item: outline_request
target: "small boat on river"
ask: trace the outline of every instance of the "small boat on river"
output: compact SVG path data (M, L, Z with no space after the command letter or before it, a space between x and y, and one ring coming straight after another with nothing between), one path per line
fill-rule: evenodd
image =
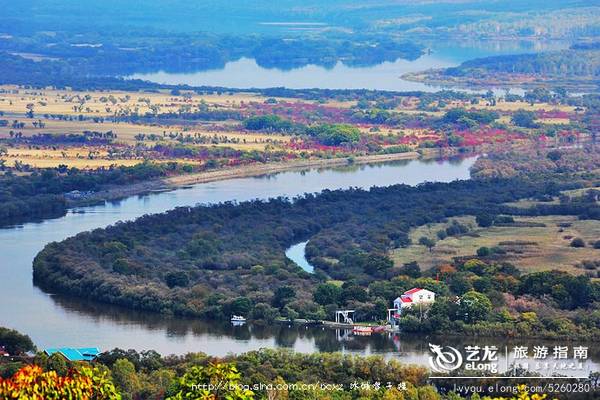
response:
M371 335L372 331L373 331L371 326L367 326L355 325L353 328L353 334L358 335Z
M231 318L231 323L236 326L239 326L245 324L246 320L247 321L245 317L236 315L233 315Z

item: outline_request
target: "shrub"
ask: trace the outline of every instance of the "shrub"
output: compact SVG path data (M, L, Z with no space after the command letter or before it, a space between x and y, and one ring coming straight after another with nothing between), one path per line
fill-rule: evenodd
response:
M292 130L293 126L292 121L285 120L280 117L276 115L265 115L261 116L257 116L251 117L245 120L243 124L246 129L256 131L262 130L271 131L283 132Z
M493 225L494 221L494 219L491 215L487 214L480 214L476 216L476 221L479 227L489 227Z
M514 125L525 128L536 128L540 125L535 121L536 117L534 112L522 110L517 110L511 118L511 121Z
M251 300L246 297L239 297L232 301L230 305L230 309L232 314L239 315L247 315L250 311L252 308L252 304Z
M487 247L483 246L484 247L480 247L477 251L477 256L482 257L486 257L491 255L492 253L491 249Z
M323 283L318 286L315 291L313 295L314 301L320 305L337 304L341 296L342 289L335 285L328 283Z
M555 162L561 159L562 155L562 153L561 152L557 150L555 150L548 152L547 157L547 158Z
M275 320L278 316L278 312L276 309L265 303L259 303L255 305L255 306L250 315L251 319L255 320L259 320L267 322L271 322Z
M455 220L451 222L451 224L445 231L448 236L452 236L459 235L467 233L470 230L467 226L460 223Z
M412 278L419 278L421 275L421 271L420 267L418 263L414 261L411 261L413 262L406 263L400 268L400 272L404 275L406 275Z
M514 223L514 218L511 216L498 216L495 222L500 223L507 224Z
M189 283L189 279L186 273L182 271L174 271L176 272L171 272L166 275L165 280L167 284L170 288L173 288L177 286L182 287L186 287Z
M435 241L427 237L424 236L419 239L419 244L426 247L427 247L430 252L435 245Z
M246 400L254 398L254 392L243 388L240 384L241 375L233 364L211 364L205 367L199 366L194 366L187 370L184 376L175 381L166 400L193 399L214 399ZM214 389L202 386L210 384L220 387Z
M479 321L485 320L491 311L492 310L492 306L491 302L487 296L481 293L474 291L469 291L461 297L458 309L458 317L468 323L473 323Z
M45 369L50 370L56 372L60 376L66 376L69 372L69 366L66 360L62 355L58 353L54 353L48 358L45 365Z
M351 125L343 124L327 124L309 128L307 132L309 135L315 137L321 144L337 146L336 145L355 143L359 141L361 134L359 129Z
M585 244L584 240L578 237L576 238L575 238L571 241L570 246L576 248L581 248L585 247Z

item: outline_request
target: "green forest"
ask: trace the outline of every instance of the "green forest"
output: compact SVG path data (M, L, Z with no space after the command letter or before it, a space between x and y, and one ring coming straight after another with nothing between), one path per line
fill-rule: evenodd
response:
M514 156L514 169L522 172L506 177L485 177L487 159L483 158L475 168L477 179L447 183L427 183L414 187L399 185L383 188L326 191L290 199L283 198L239 203L228 202L211 206L181 207L163 214L143 216L137 220L83 233L59 243L50 243L34 260L34 282L47 290L84 297L137 309L227 320L231 314L243 314L255 320L272 321L279 317L318 320L330 318L337 307L354 307L361 320L382 320L387 305L401 292L415 286L430 288L448 300L453 295L468 295L480 300L481 307L465 320L463 311L444 301L436 302L429 321L416 322L407 315L406 329L417 331L485 332L489 334L512 334L555 336L567 335L567 330L556 328L557 319L576 327L568 335L600 339L600 327L593 314L587 313L600 298L600 285L585 275L577 277L558 272L525 273L484 253L454 262L443 280L439 280L440 269L421 271L418 265L395 266L387 255L391 249L411 245L408 233L411 228L464 215L475 215L481 227L506 220L512 215L572 215L582 219L600 219L600 208L594 196L585 196L568 203L543 203L559 196L562 190L598 185L597 171L600 161L595 154L578 151L532 154L530 160L543 160L555 166L540 171L534 168L535 162ZM553 286L540 282L562 282L568 301L554 302L545 317L517 325L523 316L504 303L505 294L543 298L552 294ZM290 245L309 239L307 257L318 268L315 274L306 273L285 257L284 252ZM541 199L542 203L528 208L514 208L503 203L527 198ZM566 319L559 315L561 309L573 310ZM491 284L498 279L506 283L502 285Z
M568 88L572 91L590 92L598 85L600 74L600 52L598 42L584 42L574 44L570 48L562 50L520 54L498 55L472 59L464 62L456 67L427 71L415 74L407 74L406 78L421 81L463 85L481 87L485 87L489 85L532 87L559 92Z

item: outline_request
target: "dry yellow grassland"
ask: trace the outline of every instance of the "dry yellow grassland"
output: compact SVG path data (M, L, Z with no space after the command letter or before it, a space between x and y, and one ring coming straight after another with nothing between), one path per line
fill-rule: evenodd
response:
M199 95L192 92L182 91L182 95L176 96L171 95L168 91L161 91L157 93L114 91L86 91L18 89L11 86L0 86L0 88L10 92L0 94L0 110L10 113L23 113L27 111L27 104L33 104L35 115L52 114L62 114L107 117L123 111L135 111L141 114L154 111L154 106L160 112L177 112L182 107L197 107L203 103L212 107L229 108L237 107L244 102L258 101L263 102L265 97L250 93ZM9 93L14 90L19 93ZM182 96L187 93L190 97Z
M143 159L123 159L117 158L113 159L108 157L108 153L104 150L90 152L90 148L78 147L60 150L44 149L12 148L8 148L8 153L5 158L8 166L14 166L16 161L38 168L54 168L60 165L65 165L82 169L93 169L101 167L107 167L112 165L127 166L134 165L143 161Z
M205 145L227 146L243 150L263 150L267 147L279 146L288 142L291 138L287 136L244 132L235 128L240 124L234 121L195 123L189 126L177 125L167 125L163 126L112 121L111 117L124 113L175 112L182 110L194 111L206 106L216 109L233 109L250 102L264 102L266 98L252 93L220 94L201 95L184 91L178 96L172 96L168 90L156 93L113 91L36 90L19 88L12 86L1 86L5 93L0 93L0 109L5 115L0 118L10 121L7 127L0 127L0 138L9 138L11 130L29 136L41 133L62 134L80 134L85 131L112 132L117 135L116 142L132 145L138 142L134 136L141 134L153 135L167 142L176 143L174 136L179 135L195 137L218 138ZM43 154L25 156L21 161L37 165L49 165L48 156ZM73 121L45 118L46 115L59 114L75 117ZM33 109L35 119L25 117L28 107ZM23 128L12 128L13 121L26 124ZM105 120L96 122L86 118L99 117ZM38 121L44 122L42 128L32 125ZM157 141L145 140L146 144L151 145ZM76 118L81 114L86 120L80 121ZM97 165L101 160L95 160L89 165ZM80 161L72 162L80 165Z
M541 118L537 120L541 123L552 125L565 125L570 123L570 119L568 118Z
M580 220L571 216L552 216L515 218L515 222L543 224L546 226L494 226L487 228L481 228L476 225L474 217L451 218L471 227L470 234L450 237L440 241L436 235L439 230L446 228L449 224L430 224L411 230L410 237L413 243L410 247L392 250L392 257L398 266L416 260L422 268L426 269L452 261L453 257L476 255L477 248L499 246L507 252L503 260L510 262L525 272L558 269L580 274L585 271L574 267L583 260L600 260L600 251L588 244L585 248L574 248L569 245L573 237L580 237L588 243L600 237L600 221L590 220ZM436 240L436 245L431 252L425 247L418 244L418 239L423 236ZM570 226L562 228L558 225L570 224Z

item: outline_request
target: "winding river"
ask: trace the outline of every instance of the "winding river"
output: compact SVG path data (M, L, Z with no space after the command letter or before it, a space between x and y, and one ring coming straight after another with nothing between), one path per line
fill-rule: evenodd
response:
M64 346L97 346L104 350L115 348L154 349L164 354L178 354L201 351L212 355L222 355L264 348L287 347L301 352L332 351L358 352L365 354L378 353L398 357L408 362L422 364L427 362L427 340L395 335L375 335L371 337L354 337L347 332L304 327L272 326L247 326L235 327L228 323L206 322L133 311L107 305L45 293L32 284L32 259L49 242L62 240L79 232L107 226L118 221L130 220L148 213L159 213L175 207L235 200L239 201L280 196L295 196L308 192L353 187L383 186L400 183L414 185L427 181L449 181L469 178L469 169L475 158L439 161L407 160L382 164L354 165L339 168L313 169L200 184L167 192L133 197L101 205L72 209L65 217L0 229L0 324L29 334L40 348ZM297 250L302 257L305 249L301 245Z

